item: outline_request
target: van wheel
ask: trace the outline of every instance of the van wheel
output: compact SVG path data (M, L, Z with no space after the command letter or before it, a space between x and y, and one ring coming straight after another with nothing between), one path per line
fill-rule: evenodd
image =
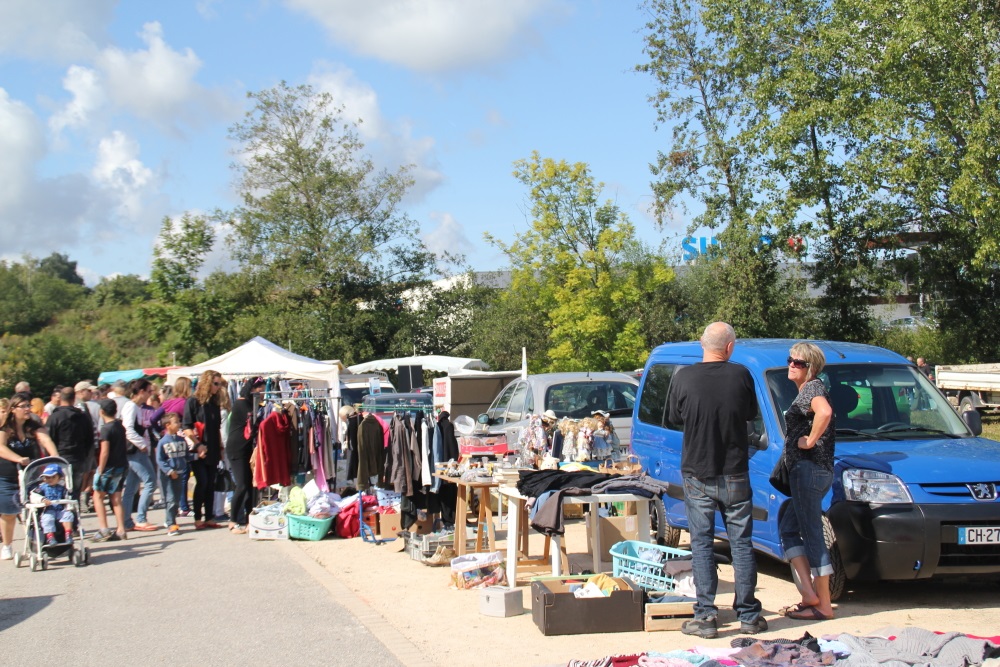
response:
M651 536L655 543L664 546L675 548L679 545L681 529L670 526L666 520L666 513L664 504L661 497L654 497L650 503L650 516Z
M961 401L959 407L959 413L961 414L965 412L970 411L976 410L973 400L970 396L965 396Z
M829 584L831 596L831 601L836 601L842 596L846 587L846 576L844 570L843 563L832 527L826 515L822 515L822 520L824 540L830 555L833 572L830 577ZM793 582L795 580L794 569L790 567Z

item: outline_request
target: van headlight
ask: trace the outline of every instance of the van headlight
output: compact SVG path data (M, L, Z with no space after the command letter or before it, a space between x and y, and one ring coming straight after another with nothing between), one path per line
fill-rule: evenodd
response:
M845 499L849 501L864 502L874 504L897 504L912 503L912 498L907 488L897 476L883 472L861 469L848 469L843 472L842 479Z

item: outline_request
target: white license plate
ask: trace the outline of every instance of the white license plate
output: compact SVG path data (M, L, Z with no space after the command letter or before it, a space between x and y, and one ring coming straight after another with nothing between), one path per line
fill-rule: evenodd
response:
M987 527L969 526L967 527L959 527L958 532L958 544L963 545L993 545L1000 544L1000 527Z

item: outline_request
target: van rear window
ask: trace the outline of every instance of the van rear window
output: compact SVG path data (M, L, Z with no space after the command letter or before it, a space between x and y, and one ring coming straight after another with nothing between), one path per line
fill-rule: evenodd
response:
M657 426L668 427L666 416L668 394L671 380L676 368L674 364L656 364L650 367L646 374L638 411L638 417L640 421Z

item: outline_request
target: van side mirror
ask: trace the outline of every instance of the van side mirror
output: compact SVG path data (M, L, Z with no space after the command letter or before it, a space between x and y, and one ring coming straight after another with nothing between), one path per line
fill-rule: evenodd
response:
M980 436L982 433L982 424L981 415L977 410L974 409L965 411L961 415L963 420L968 427L975 436Z
M477 416L477 423L484 425L490 425L491 421L487 413L483 413Z

